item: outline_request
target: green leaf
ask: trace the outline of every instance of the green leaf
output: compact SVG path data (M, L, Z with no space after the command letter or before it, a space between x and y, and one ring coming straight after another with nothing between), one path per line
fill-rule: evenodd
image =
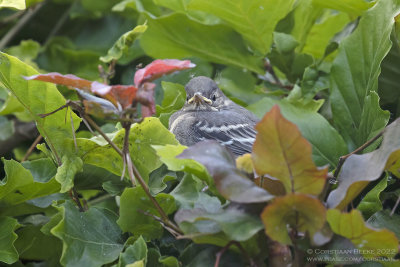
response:
M18 236L14 231L19 227L18 221L16 219L9 217L0 217L0 261L7 264L11 264L17 261L19 257L16 248L14 247L14 243Z
M148 258L146 266L151 267L177 267L181 266L176 258L172 256L161 256L160 252L156 249L151 247L148 251Z
M10 55L14 56L37 69L38 69L38 66L34 62L33 60L38 56L40 49L40 45L38 42L31 40L22 40L19 45L10 47L5 50L6 53Z
M15 115L19 114L16 112L22 113L26 112L26 111L23 105L21 104L13 93L8 91L4 88L2 87L0 82L0 90L4 90L4 94L5 95L0 98L5 102L1 104L0 105L0 115L6 115L14 113Z
M271 61L272 65L276 67L285 74L288 80L293 83L302 77L304 72L305 68L313 63L313 58L309 55L296 53L295 50L299 43L295 40L293 36L284 33L274 32L274 42L275 46L271 50L271 51L268 55L269 60Z
M238 0L233 2L229 0L214 1L212 0L193 0L188 4L188 9L200 10L212 14L221 18L236 31L242 35L259 53L263 54L267 53L272 43L272 34L278 22L288 14L292 8L294 0L274 0L270 1L266 0L255 0L251 1L243 0Z
M368 218L375 213L381 210L382 210L382 204L380 198L380 194L387 186L387 174L380 182L365 195L357 207L358 211L359 209L363 214L365 218Z
M132 125L129 138L130 144L130 151L132 160L145 180L147 181L149 176L150 172L160 167L162 163L157 155L155 149L151 146L155 145L178 144L173 134L168 131L161 123L158 118L150 117L144 119L143 122ZM78 153L81 157L84 163L94 165L105 169L119 176L121 175L123 167L121 156L101 137L95 137L91 139L77 138L78 148ZM123 144L124 130L122 129L113 133L109 136L114 143L121 148Z
M58 263L61 254L62 248L62 244L60 240L55 237L50 235L46 235L40 231L41 225L27 225L18 231L18 238L15 243L15 246L20 254L19 257L21 259L36 260L36 261L45 260L47 261L56 259ZM47 220L49 218L45 217ZM26 221L23 222L26 223Z
M240 36L228 27L221 25L204 25L191 20L184 15L177 14L155 19L148 17L148 30L141 36L141 44L146 53L155 58L181 58L195 56L217 63L235 66L247 69L260 74L264 72L261 66L261 58L252 55L247 49Z
M376 135L386 125L389 118L389 113L384 111L379 106L377 93L378 77L380 73L380 65L383 59L389 51L391 46L390 36L394 22L394 16L397 15L400 5L400 1L380 1L363 15L356 30L348 37L340 43L338 56L334 60L331 71L331 93L330 100L334 122L346 141L350 151L361 145L366 141Z
M283 244L293 244L288 234L287 225L288 225L300 232L308 231L311 236L323 227L325 221L326 211L324 206L317 198L302 194L288 194L284 196L275 198L264 210L261 215L261 218L265 226L265 232L270 238Z
M375 3L374 1L356 0L349 1L347 0L337 0L333 1L319 0L313 0L313 4L326 8L336 9L337 10L342 11L351 15L354 17L362 15L364 12L376 4Z
M168 82L162 82L162 87L164 94L163 100L162 101L161 106L157 106L157 113L164 113L169 112L180 109L183 105L185 103L186 93L184 88L185 87L180 84Z
M210 266L214 266L216 259L215 255L219 252L221 248L216 246L204 245L191 244L185 248L181 255L180 260L183 266L199 267ZM219 266L224 267L240 267L247 266L242 257L237 254L232 251L234 250L227 250L224 255L221 259Z
M340 156L347 154L347 148L342 138L323 116L313 110L310 110L304 107L300 108L284 100L279 101L269 98L264 98L259 101L249 106L247 108L260 118L276 104L278 104L284 117L298 126L302 135L312 144L312 157L317 166L321 166L329 163L330 165L335 167ZM329 139L329 143L325 141Z
M119 261L117 266L119 267L123 267L128 265L129 264L142 261L146 262L147 256L148 251L146 243L142 236L140 236L132 245L128 246L124 252L120 254Z
M339 185L336 189L330 192L327 201L328 207L342 209L348 205L368 184L368 183L377 179L380 177L383 171L390 168L394 162L398 161L399 155L400 145L398 141L400 138L400 118L395 121L388 126L387 126L383 135L383 140L381 146L376 150L372 152L360 155L354 154L348 157L342 166L341 170L338 177Z
M11 137L13 135L15 130L14 129L13 123L12 121L7 119L6 117L0 116L0 141L4 141Z
M336 13L327 11L317 23L313 24L308 35L302 52L312 55L315 58L322 58L325 54L325 50L330 43L335 34L341 31L350 21L348 15L344 13Z
M184 177L181 181L174 189L170 194L175 200L180 209L200 208L206 211L211 212L218 211L221 207L221 203L219 199L206 193L201 191L204 185L201 181L188 174L184 176Z
M154 146L153 147L156 151L157 155L159 156L161 161L167 166L169 170L174 171L182 171L190 173L196 175L200 179L204 181L209 185L212 183L211 178L204 166L193 160L189 159L181 159L176 157L184 151L188 147L178 144L180 145L176 145Z
M100 60L106 63L107 63L113 60L119 60L123 55L127 53L128 49L132 46L134 42L142 33L146 31L147 27L146 25L138 25L132 30L122 35L114 44L108 51L106 56L104 56L100 57Z
M63 250L60 262L65 266L102 266L103 264L110 263L117 259L123 248L123 243L121 231L116 223L117 216L108 210L95 207L90 208L87 212L81 213L70 201L57 208L60 215L56 226L51 229L51 233L63 241Z
M191 0L153 0L155 4L171 9L179 13L183 13L185 14L192 19L197 21L203 24L212 25L218 24L221 23L221 19L209 13L204 12L196 10L189 10L188 7L187 7Z
M157 238L161 237L163 230L162 225L152 217L144 214L143 211L159 217L160 215L153 205L150 200L141 187L135 187L133 188L126 188L121 196L120 203L120 216L117 222L118 224L124 232L131 232L136 236L143 235L144 238L149 239ZM167 214L170 214L176 210L175 202L172 196L160 192L155 198L159 204Z
M176 172L171 171L167 169L166 165L162 165L162 166L154 171L150 174L149 181L148 183L150 191L152 195L155 195L161 192L167 188L167 182L171 181L175 181L179 177Z
M145 0L124 0L117 4L112 8L112 11L123 11L128 9L128 8L136 10L136 11L145 13L152 17L159 16L163 15L162 14L160 7L159 7L154 3L156 2Z
M21 10L26 9L25 0L0 0L0 8L4 8L5 7L19 9Z
M378 88L380 99L380 103L383 105L394 104L398 105L400 96L400 90L397 90L397 86L400 82L400 69L399 65L400 59L400 49L398 44L394 43L388 55L386 56L381 65L382 71L379 77L379 83ZM394 116L399 117L399 108L397 108L396 115Z
M42 179L42 177L34 177L30 171L26 169L19 163L13 160L3 160L6 177L4 180L0 181L0 202L2 206L13 205L20 204L28 200L52 194L59 191L60 187L58 183L53 179L48 180L50 181L40 180L35 180L34 178ZM50 172L53 177L55 173L53 164L50 160L46 161L33 167L32 173L43 173L42 168L49 168L49 170L53 169L53 173L51 170Z
M368 220L367 223L373 227L379 229L385 229L385 228L393 232L400 241L400 230L398 226L400 225L400 215L395 213L391 215L389 210L381 210L372 215Z
M173 113L173 112L178 110L184 105L186 97L186 93L183 86L177 83L165 82L163 81L161 85L164 93L164 96L161 105L156 105L156 113L159 117L160 120L167 128L169 123L169 118Z
M256 85L257 79L249 71L233 67L227 67L222 70L216 78L216 82L218 86L225 94L227 96L237 103L247 105L255 102L259 100L262 94L256 91Z
M300 44L297 49L298 52L301 52L305 45L307 39L310 35L310 31L314 26L317 20L321 15L323 13L323 9L314 5L312 0L304 0L300 1L297 1L294 8L290 14L286 18L280 22L280 27L283 23L287 24L289 29L286 30L276 29L276 31L281 32L290 33Z
M229 207L228 208L215 211L209 212L200 208L188 209L181 209L176 213L174 218L186 235L191 236L196 240L196 236L207 235L212 235L222 231L227 236L227 240L244 241L248 240L264 227L258 217L247 213L239 208Z
M61 36L52 38L43 49L43 51L39 56L37 60L40 67L44 69L67 74L68 73L72 73L77 76L91 80L96 80L99 76L98 72L99 58L102 54L91 49L78 49L72 41L66 37ZM24 76L30 76L29 74Z
M395 234L385 229L379 230L374 229L368 226L364 221L361 214L358 210L354 209L349 213L342 213L336 209L331 209L327 211L327 220L333 232L349 239L365 258L370 258L380 256L392 257L396 254L398 246L398 241Z
M57 172L55 178L61 185L60 193L64 193L68 191L74 186L74 182L73 181L75 176L78 172L82 171L83 166L83 162L81 158L74 156L64 156L62 159L62 165L58 167Z
M74 130L78 128L79 124L79 120L77 116L68 109L63 110L42 119L37 115L51 112L65 104L65 100L53 84L34 81L26 81L21 76L30 76L38 74L33 68L25 64L16 58L0 52L0 82L9 90L10 90L35 119L38 129L41 134L45 139L51 150L60 158L71 151L72 147L66 147L65 140L72 138L72 134L71 123L64 123L64 118L70 118L70 113L73 118L74 126Z

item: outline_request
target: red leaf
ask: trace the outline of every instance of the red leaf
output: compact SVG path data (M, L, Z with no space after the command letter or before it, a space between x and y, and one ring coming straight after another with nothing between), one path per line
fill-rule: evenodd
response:
M41 81L50 82L56 84L68 86L81 89L90 92L92 81L82 79L74 75L71 74L63 75L59 73L53 72L52 73L44 74L40 74L26 77L22 77L26 80L37 80Z
M192 68L196 66L195 64L190 62L190 60L182 60L184 61L173 59L167 59L163 60L157 59L149 64L144 68L137 70L134 77L134 83L138 88L142 84L146 82L152 81L166 74L181 70Z
M154 87L155 89L156 84L147 82L142 85L138 91L137 95L136 100L142 104L141 108L142 116L143 117L147 117L151 116L156 113L155 112Z
M122 108L126 108L130 106L135 98L136 98L137 92L138 89L134 86L132 85L128 86L124 85L113 85L110 94L109 94L121 104Z
M122 108L126 108L130 106L135 98L136 97L136 93L138 89L135 86L131 85L113 85L111 86L107 85L97 82L93 82L92 84L91 91L101 96L103 96L115 104L118 103L120 104Z

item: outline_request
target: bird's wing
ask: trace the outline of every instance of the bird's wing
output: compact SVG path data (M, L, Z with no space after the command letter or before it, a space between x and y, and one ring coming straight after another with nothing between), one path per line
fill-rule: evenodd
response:
M253 144L256 136L256 132L254 128L254 124L250 123L225 124L219 125L213 125L204 120L201 120L196 125L195 130L200 140L210 139L219 141L221 144L225 145L236 155L242 155L246 153L251 153Z

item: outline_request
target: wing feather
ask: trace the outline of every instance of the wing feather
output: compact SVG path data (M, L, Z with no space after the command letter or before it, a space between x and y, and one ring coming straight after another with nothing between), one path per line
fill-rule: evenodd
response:
M250 123L225 124L219 125L212 125L204 120L197 123L195 129L196 134L200 140L210 139L219 141L222 144L226 146L236 155L241 155L247 153L251 153L253 144L256 136L256 132L254 128L254 124Z

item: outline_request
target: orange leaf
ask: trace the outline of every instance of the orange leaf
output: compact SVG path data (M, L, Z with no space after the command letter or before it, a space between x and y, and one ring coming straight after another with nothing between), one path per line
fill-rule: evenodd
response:
M255 127L258 132L256 138L253 148L252 158L257 174L264 175L275 178L281 181L285 187L286 193L293 192L316 195L320 194L325 184L327 175L328 167L320 168L316 167L312 160L312 148L310 144L301 134L297 126L291 122L287 120L281 115L279 107L276 104L263 118Z
M85 91L90 92L92 81L87 80L83 79L71 74L63 75L59 73L55 72L51 72L51 73L44 74L40 74L27 77L24 77L24 79L29 80L36 80L54 83L55 84L68 86L81 89Z

